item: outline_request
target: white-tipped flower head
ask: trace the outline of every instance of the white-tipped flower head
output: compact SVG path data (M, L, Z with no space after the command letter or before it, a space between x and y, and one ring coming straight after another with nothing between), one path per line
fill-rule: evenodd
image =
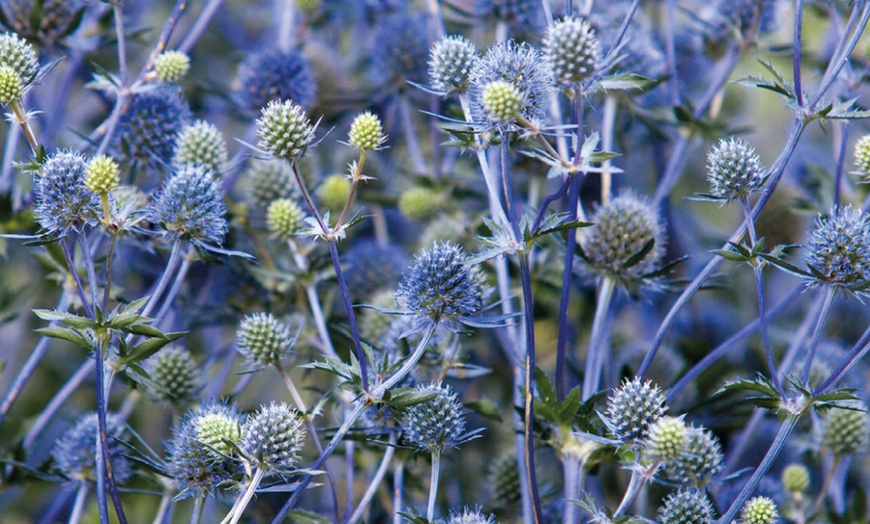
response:
M165 348L149 359L149 368L152 379L164 389L156 392L156 397L161 400L165 400L177 404L182 404L193 400L200 387L200 373L199 368L191 355L186 349L178 347Z
M799 495L807 490L810 484L810 474L808 469L803 464L791 464L782 471L781 480L783 486L787 491L795 495Z
M114 159L106 155L101 155L91 159L88 163L85 176L85 184L90 191L97 194L107 193L117 188L120 182L120 173L118 164Z
M671 463L679 459L687 449L689 440L688 435L688 429L682 418L666 416L660 419L650 426L647 436L645 447L648 453L666 463Z
M708 154L707 171L707 178L711 188L711 194L715 197L728 201L745 198L762 187L765 180L765 175L760 158L755 149L742 139L732 137L727 140L722 139Z
M466 425L463 405L451 387L437 384L431 384L424 386L417 386L417 391L425 393L435 393L434 398L414 405L408 408L403 415L402 428L405 439L416 448L434 453L440 453L446 448L455 446L464 438Z
M704 427L689 426L688 431L688 440L685 453L681 455L673 462L667 465L668 477L682 484L702 488L706 486L723 468L723 455L718 438Z
M196 494L205 494L216 489L227 488L233 484L232 480L241 467L239 463L233 455L233 448L230 443L237 444L241 437L241 429L240 418L235 409L221 404L214 404L189 412L173 429L173 436L168 445L169 457L167 461L168 471L171 476L178 484L180 498ZM206 438L209 442L205 442L201 439Z
M294 162L304 155L314 138L314 128L302 107L290 101L271 100L262 110L261 116L257 121L257 135L259 139L258 145L263 149L276 158Z
M217 127L203 120L199 120L181 130L175 145L172 161L173 166L178 169L186 165L199 165L215 173L223 169L228 159L227 145L223 135Z
M815 228L806 246L805 262L813 270L814 276L809 279L809 286L825 285L838 286L848 290L856 285L861 286L870 276L870 217L859 209L855 209L850 206L843 208L834 208L828 217L818 217Z
M469 90L471 69L479 58L477 50L472 42L463 36L457 35L450 35L444 37L433 45L430 51L429 66L429 72L430 84L433 89L446 94L461 94Z
M0 104L6 105L13 101L20 99L24 94L22 81L18 73L11 67L7 65L0 65Z
M671 493L665 500L664 505L660 508L659 513L662 524L712 524L714 517L714 509L706 494L701 490L681 490Z
M297 411L291 408L286 403L273 403L268 406L262 406L258 412L250 416L244 426L240 448L247 458L252 463L271 472L285 472L293 469L298 462L300 452L304 443L306 431Z
M37 55L32 46L23 39L13 33L6 32L0 35L0 65L9 66L17 73L21 83L23 91L26 92L35 80L39 70L39 64Z
M245 317L242 321L237 332L238 346L239 351L252 363L261 367L267 367L279 362L283 358L289 355L295 342L288 326L268 313L255 313Z
M601 59L601 46L593 28L585 19L570 17L551 25L548 29L545 37L543 50L545 59L556 82L566 86L575 86L586 80L595 73Z
M866 182L870 176L870 134L868 134L859 139L854 148L854 164L856 169L856 173Z
M221 404L215 404L197 413L193 420L193 426L197 440L213 449L213 455L222 456L229 456L233 454L235 446L241 441L242 431L239 415L235 409Z
M277 161L267 161L252 159L243 176L245 181L249 198L253 204L263 209L267 208L275 200L287 198L294 198L299 192L290 167L285 162Z
M375 115L367 111L357 116L352 123L349 133L349 143L355 148L362 152L375 150L381 147L386 140L386 138L383 133L383 127L379 118Z
M841 456L867 451L870 444L870 415L866 412L867 406L862 403L855 405L855 409L834 408L829 411L823 429L822 445L836 455Z
M487 119L490 123L498 125L511 123L517 120L521 115L523 104L523 95L517 87L507 81L497 80L486 85L483 90L482 95L482 100Z
M34 213L41 227L46 231L58 233L65 235L74 230L80 231L86 226L94 224L100 208L100 197L88 189L85 183L87 164L84 156L76 152L60 150L50 155L34 178L34 188L35 202Z
M52 452L55 464L57 468L63 476L71 480L93 482L96 478L96 467L95 446L98 429L98 420L96 412L83 416L58 440ZM108 414L106 420L107 439L109 454L115 479L119 483L123 484L132 476L133 470L129 460L123 456L128 449L118 441L126 437L126 431L122 419L115 414Z
M293 236L301 227L306 214L297 203L291 199L282 198L274 201L270 204L267 210L266 220L268 230L275 235L278 239L286 240Z
M630 380L626 379L619 388L614 389L607 402L606 413L613 436L624 443L638 443L645 438L651 425L659 420L666 411L665 398L660 388L649 381L644 382L638 378Z
M451 510L449 518L447 519L446 524L496 524L494 515L484 515L480 508L471 509L466 507L461 510Z
M774 524L779 516L775 502L770 498L762 496L758 496L751 499L746 502L741 511L740 524Z
M226 209L222 187L213 177L212 172L200 166L192 166L188 165L173 173L155 198L150 211L150 220L161 228L171 241L181 240L189 241L197 245L211 245L218 246L222 243L228 227L225 217Z
M417 256L415 262L403 278L396 293L397 302L413 314L418 326L443 323L450 329L458 330L460 318L473 315L479 311L483 304L482 278L476 267L466 264L467 256L460 246L450 243L435 243L431 249L425 250Z
M184 53L177 51L166 51L157 56L154 63L154 70L157 76L161 81L171 83L177 82L183 79L189 71L190 67L190 58Z
M590 220L595 225L586 229L581 244L589 270L599 276L615 279L625 285L631 285L641 280L643 276L658 268L665 252L665 233L656 209L645 199L637 197L633 193L627 192L617 196L596 209ZM638 257L645 249L649 249L642 257Z

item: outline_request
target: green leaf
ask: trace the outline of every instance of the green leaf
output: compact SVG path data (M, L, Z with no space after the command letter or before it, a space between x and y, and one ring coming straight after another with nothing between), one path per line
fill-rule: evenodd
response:
M140 323L136 323L123 327L122 330L128 333L154 338L164 338L167 336L158 329L148 324Z
M559 419L567 424L571 422L583 403L581 395L581 389L578 385L569 392L560 407L557 414Z
M466 407L479 414L491 420L498 422L504 422L497 404L487 399L481 399L465 403Z
M66 340L87 349L92 349L92 343L77 332L71 328L66 328L49 326L37 329L36 332L48 337Z
M653 248L655 244L655 238L651 238L651 239L647 241L641 249L633 255L621 265L621 269L625 270L630 268L636 265L643 260L646 256Z
M391 397L387 400L385 395L384 399L386 404L401 410L420 403L425 402L434 398L439 394L433 390L418 390L414 388L398 388L391 391Z
M288 512L287 516L293 524L330 524L331 520L308 511L296 509Z
M40 319L52 322L58 322L79 329L93 329L98 327L97 323L90 319L66 312L42 309L34 309L33 311Z
M179 332L175 333L168 333L164 336L160 338L150 338L138 344L131 349L127 355L119 359L119 364L128 365L138 363L148 358L170 343L182 337L187 332Z
M605 91L612 90L645 90L656 83L648 78L638 74L632 73L620 73L600 79L595 85L591 87L589 91L594 92L600 89Z
M540 398L543 403L548 404L557 405L557 399L555 390L549 377L545 371L538 367L535 367L535 379Z

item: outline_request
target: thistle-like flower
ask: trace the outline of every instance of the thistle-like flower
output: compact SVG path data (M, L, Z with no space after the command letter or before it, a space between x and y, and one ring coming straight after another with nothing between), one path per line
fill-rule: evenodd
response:
M275 318L269 313L255 313L245 317L242 321L236 334L238 350L253 364L260 367L267 367L279 362L290 354L295 343L295 339L291 334L289 326Z
M0 103L4 106L22 97L24 93L22 82L20 76L11 66L5 65L0 65Z
M189 351L180 347L171 347L163 349L148 360L148 369L153 380L163 388L154 393L157 399L166 401L176 404L182 404L192 401L200 389L201 384L199 368Z
M155 198L149 214L150 220L160 228L171 241L188 241L200 247L220 246L229 227L224 216L226 212L222 190L209 171L200 166L186 166L172 175Z
M732 137L727 141L723 139L708 153L707 172L707 178L711 188L711 195L727 202L748 197L752 193L761 188L766 178L759 155L755 151L748 143L741 139Z
M83 416L58 440L52 452L55 464L63 476L69 479L84 482L91 482L96 480L96 462L95 449L98 431L98 420L96 412ZM127 458L122 455L126 452L126 447L118 441L126 437L126 430L123 421L116 415L109 413L106 420L107 440L108 448L114 476L117 482L123 484L132 476L133 471L132 466Z
M26 93L35 80L39 72L39 64L37 55L32 46L23 39L12 33L7 33L0 34L0 65L4 65L9 67L16 72L20 81L22 90Z
M482 102L487 120L490 124L497 125L503 125L513 123L520 117L523 106L523 95L517 87L507 81L497 80L486 85L483 90L482 95Z
M648 453L666 463L671 463L677 460L687 451L689 440L688 429L682 418L666 416L658 420L649 427L645 444L645 448Z
M667 497L659 513L662 524L712 524L714 517L714 508L704 492L700 490L681 490L672 493Z
M92 159L88 162L84 181L87 188L94 193L99 194L107 193L117 188L120 182L120 173L118 165L110 156L105 155L101 155Z
M132 99L120 120L119 135L121 149L131 157L156 165L168 165L171 160L176 139L180 131L186 127L192 117L189 106L175 87L165 86L137 93Z
M404 89L408 81L425 84L427 75L426 67L430 44L428 25L424 17L400 13L380 17L373 30L376 51L371 54L374 81L387 87L395 89Z
M466 507L461 510L451 510L450 515L445 524L496 524L494 515L484 515L480 508L471 509Z
M785 490L797 496L801 494L809 488L810 482L810 474L808 469L803 464L791 464L782 470L781 481Z
M627 192L617 196L596 209L590 220L595 225L585 230L581 243L585 262L591 272L605 278L611 278L630 288L640 284L650 284L645 276L659 267L665 252L665 233L656 210L647 200Z
M854 146L854 163L856 170L855 174L859 175L862 179L862 181L867 182L870 175L870 133L860 138Z
M48 46L55 44L57 40L67 35L74 29L77 13L86 7L87 2L80 0L4 0L2 4L7 20L4 25L8 24L14 31L30 40L37 40Z
M302 107L290 101L271 100L262 110L261 116L257 121L257 135L259 139L258 145L274 157L278 159L282 159L292 163L299 159L307 150L313 140L315 130Z
M829 285L860 293L864 284L870 277L870 217L859 209L855 209L850 206L843 208L834 208L828 217L819 217L816 221L816 228L812 233L806 247L805 262L812 272L812 276L808 277L808 286Z
M741 524L774 524L779 516L775 502L770 498L762 496L758 496L751 499L746 502L741 511Z
M298 193L297 186L291 170L285 162L277 161L268 161L252 159L243 175L248 197L254 205L265 210L273 201L281 199L294 199Z
M304 443L306 431L298 413L287 405L283 403L273 403L268 406L264 406L256 413L248 417L243 429L243 435L239 446L248 461L266 471L280 473L292 470L298 462L300 452Z
M73 231L81 230L86 226L93 225L99 215L100 199L98 195L88 189L85 183L87 164L84 156L78 153L64 150L56 152L49 157L34 177L34 191L36 203L34 213L43 231L65 235Z
M276 237L282 240L286 240L295 235L302 225L305 217L305 213L297 203L292 199L282 198L272 202L267 209L266 220L268 230Z
M515 453L506 453L498 458L492 465L489 471L488 478L490 486L491 499L492 503L495 507L509 509L517 507L521 500L521 482Z
M404 438L415 448L433 453L441 453L446 447L454 447L463 441L466 436L465 431L466 424L463 405L451 387L433 383L429 385L417 386L416 391L435 393L435 398L411 406L404 413L402 423Z
M190 68L190 58L184 53L177 51L165 51L156 57L154 64L154 71L158 79L163 82L172 83L178 82L186 76Z
M367 111L357 116L352 123L349 133L349 142L353 147L362 152L372 151L380 148L386 140L386 138L383 133L383 127L379 118L375 115Z
M311 67L306 58L296 51L282 51L275 48L250 55L239 67L237 78L234 84L235 88L234 95L243 111L252 116L272 101L288 100L308 111L312 107L316 99L317 87Z
M870 415L866 412L867 406L861 403L854 405L855 409L834 408L829 411L822 431L822 445L835 455L842 456L867 451L870 444Z
M228 158L227 145L221 132L217 127L203 120L199 120L184 128L180 133L176 141L173 154L172 164L175 169L179 169L186 165L198 165L215 173L219 172L226 165Z
M197 440L206 445L212 450L212 454L218 456L231 456L234 451L234 447L240 443L242 432L239 415L235 408L220 404L215 404L206 407L196 414L193 420L193 427Z
M717 475L723 470L723 454L717 437L704 427L689 426L687 431L688 435L688 440L685 452L674 461L666 466L668 477L680 483L700 488L704 487Z
M412 220L419 221L426 221L436 215L443 204L441 195L433 192L431 188L418 187L414 187L405 191L399 196L398 207L402 214Z
M560 21L549 27L545 36L543 50L545 59L556 82L565 86L576 86L588 79L595 73L601 60L601 46L593 28L585 19L571 17Z
M630 380L626 379L620 387L614 390L608 399L606 413L609 426L614 437L622 442L636 444L645 439L651 425L657 422L666 411L665 398L660 388L649 381L644 382L638 378Z
M471 69L479 58L478 52L473 43L462 35L450 35L444 37L432 46L428 63L429 71L430 86L435 90L446 94L463 94L470 88L470 77Z
M428 325L443 323L447 328L454 331L459 330L461 319L473 315L479 311L483 304L482 278L476 267L470 267L466 262L467 256L460 246L449 243L435 243L431 249L422 252L402 280L396 293L396 301L413 315L415 328L422 328Z

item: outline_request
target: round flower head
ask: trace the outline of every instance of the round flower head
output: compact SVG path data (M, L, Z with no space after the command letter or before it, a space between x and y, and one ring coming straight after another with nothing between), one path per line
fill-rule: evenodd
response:
M591 77L595 72L601 60L601 46L591 25L584 19L571 17L558 22L548 28L544 41L544 57L556 82L566 86L576 86Z
M355 301L365 301L374 293L384 289L395 290L403 271L407 268L410 258L401 246L393 243L381 244L374 240L360 240L351 245L346 253L345 262L345 275L351 296ZM395 308L395 300L388 307Z
M781 477L781 481L785 489L789 492L796 495L803 493L809 488L810 482L810 474L808 469L802 464L791 464L783 470Z
M352 183L344 174L335 174L327 177L316 190L316 194L321 204L328 209L335 210L343 208L351 194Z
M163 82L172 83L178 82L186 76L190 68L190 58L184 53L177 51L166 51L157 56L154 63L154 70L158 78Z
M7 65L0 65L0 104L6 105L15 100L20 99L23 95L23 87L21 79L18 73L11 67Z
M282 51L275 48L251 55L240 64L235 84L235 97L243 111L252 116L272 101L288 100L306 110L310 109L315 101L317 88L310 64L298 51Z
M292 199L283 198L273 201L268 207L266 216L267 228L272 233L279 239L286 240L293 236L302 226L305 214L298 204Z
M832 408L828 413L823 429L822 445L836 455L841 456L867 451L870 444L870 415L866 412L867 406L862 403L856 405L854 409Z
M88 189L85 183L87 164L84 155L70 151L57 151L48 158L34 178L34 191L36 203L34 213L42 229L49 232L65 235L74 230L80 230L87 225L92 225L99 214L100 204L99 196Z
M374 73L375 82L397 89L403 89L408 81L425 84L427 76L426 67L430 44L428 25L424 17L405 14L394 14L380 18L373 30L373 41L376 45L371 54L371 69Z
M314 128L302 107L290 101L271 100L262 110L261 116L257 121L257 135L259 139L258 145L276 158L294 162L306 152L314 137Z
M534 26L538 21L538 15L540 8L539 3L534 0L482 0L481 2L486 10L491 11L496 18L509 24L516 27Z
M753 37L759 34L771 33L776 30L779 22L779 0L720 0L716 9L718 17L711 26L715 38L722 38L728 34L732 34L736 31L743 37Z
M289 354L292 350L295 340L286 324L276 319L270 313L255 313L245 317L242 321L237 332L238 346L239 351L252 363L260 367L267 367L279 362Z
M176 404L184 404L194 399L200 388L200 370L190 353L186 349L178 347L171 347L163 349L148 360L148 369L153 380L164 389L155 392L156 397L160 400L164 400Z
M20 34L29 39L38 40L47 45L51 45L74 29L78 11L84 8L84 2L80 0L5 0L2 4L10 27Z
M609 426L614 437L625 443L638 443L646 437L650 426L661 418L666 410L665 398L659 387L654 385L649 381L644 382L638 378L630 380L626 379L620 387L614 390L608 399L606 411Z
M178 484L180 498L196 494L203 495L217 488L228 487L240 469L238 461L231 457L232 447L227 442L238 442L241 436L239 416L235 409L221 404L214 404L190 412L177 424L173 427L173 436L168 445L169 457L167 461L169 474ZM219 449L229 451L229 453L215 452ZM211 443L204 442L203 437Z
M155 165L166 165L170 163L176 139L179 133L191 120L190 108L176 88L166 86L137 93L131 100L127 109L120 119L119 136L122 151L130 156Z
M444 37L432 46L428 64L430 85L434 90L447 94L461 94L466 92L470 85L470 77L471 69L479 58L476 48L468 39L460 35L450 35Z
M707 179L711 187L711 193L714 197L729 201L748 197L752 193L760 189L765 180L765 174L758 153L743 140L731 137L727 141L723 139L708 153L707 172Z
M705 428L690 426L688 430L688 440L685 453L679 456L673 463L669 464L667 469L668 477L682 484L703 488L723 469L723 454L717 437Z
M483 90L482 95L482 101L486 117L489 123L496 125L500 125L513 123L520 117L523 106L523 95L517 87L507 81L497 80L486 85Z
M120 182L120 174L118 164L110 157L106 155L101 155L90 160L87 165L85 179L85 185L91 191L97 194L107 193L117 188Z
M172 241L184 240L198 245L220 246L228 228L225 218L226 209L222 190L209 171L199 166L185 166L171 176L162 189L156 196L150 212L150 220L159 226Z
M856 169L856 173L866 182L870 176L870 135L866 135L859 139L854 148L854 164Z
M56 466L63 476L71 480L93 482L96 478L96 464L95 449L98 430L98 420L96 412L82 416L73 427L68 430L57 442L52 452L52 456ZM123 422L117 415L109 414L106 419L107 439L110 460L115 479L119 483L125 483L132 475L133 471L129 460L122 455L127 452L127 448L117 440L125 438L126 432Z
M649 427L645 444L645 448L650 455L668 463L676 461L687 449L689 440L687 427L682 418L666 416L659 419Z
M814 271L808 285L813 286L822 284L841 287L848 289L853 286L860 285L870 277L870 218L859 209L855 209L850 206L843 208L834 208L828 217L819 217L816 222L816 228L812 233L806 247L805 263Z
M355 148L362 152L375 150L381 147L386 139L383 133L383 127L379 118L375 115L368 111L357 116L352 123L349 133L349 143Z
M175 169L179 169L186 165L199 165L215 173L223 169L228 159L227 146L222 134L216 126L205 121L199 120L185 127L180 133L176 141L173 155L172 164Z
M712 524L714 517L714 508L704 492L700 490L681 490L670 494L666 499L659 513L662 524Z
M471 509L466 507L461 510L451 510L450 515L445 524L495 524L495 519L494 515L484 515L480 508Z
M763 496L759 496L751 499L746 502L741 511L740 524L774 524L779 516L776 505L772 499Z
M466 264L467 256L460 246L449 243L435 243L431 249L423 251L403 278L396 293L397 302L413 314L418 325L445 323L450 330L459 329L458 322L461 317L473 315L479 311L483 303L482 279L477 269Z
M483 57L474 64L470 76L469 98L474 121L482 123L489 122L483 96L487 86L496 81L507 82L516 88L521 95L522 100L520 115L530 120L541 115L551 87L552 81L540 53L527 44L518 44L512 40L498 43L492 46Z
M297 185L290 167L285 162L277 161L268 161L252 159L243 176L247 190L249 201L260 208L265 209L274 201L281 199L292 199L296 197L298 192Z
M634 285L645 275L657 269L665 251L665 235L656 210L647 200L638 197L631 193L623 193L597 208L590 220L594 225L586 230L581 243L587 265L592 272L603 277L615 279L625 285ZM648 247L649 242L653 242L652 247L640 260L636 260L638 254Z
M268 471L285 472L294 468L298 461L305 437L305 429L298 413L287 405L283 403L273 403L268 406L263 406L257 413L250 415L244 426L240 448L248 460L255 465Z
M39 70L39 64L36 53L30 44L23 39L12 33L6 33L0 34L0 65L9 66L17 73L21 83L22 89L26 92L35 80Z
M411 220L420 221L425 221L431 218L437 214L443 204L441 195L433 192L432 188L418 187L414 187L405 191L399 196L398 207L402 214Z
M515 453L506 453L498 458L491 466L488 476L491 495L490 500L494 507L498 508L511 509L517 507L521 500L521 482Z
M433 453L441 453L446 447L454 447L461 442L465 434L465 417L463 412L464 408L458 397L451 387L433 383L415 388L418 392L427 393L435 393L435 398L413 405L406 410L403 416L402 426L404 438L415 448Z

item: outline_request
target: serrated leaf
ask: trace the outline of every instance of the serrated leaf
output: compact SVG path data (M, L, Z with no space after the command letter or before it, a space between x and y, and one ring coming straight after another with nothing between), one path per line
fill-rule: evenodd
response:
M581 393L581 389L578 385L569 392L559 408L557 414L558 418L568 424L573 420L574 416L578 411L583 403Z
M72 343L87 349L92 349L92 343L72 329L68 328L50 326L37 329L35 331L40 334L49 337L68 341Z
M645 90L656 83L648 78L638 74L632 73L619 73L601 79L595 84L605 91L612 90ZM594 91L596 86L594 86L590 89Z
M621 265L621 269L625 270L630 268L640 263L653 248L655 244L655 238L651 238L651 239L647 241L641 249L630 257Z
M465 406L477 413L491 420L498 422L504 422L497 404L487 399L481 399L465 403Z
M170 343L182 337L187 332L178 332L176 333L168 333L161 337L150 338L138 344L131 349L127 355L119 359L119 364L128 365L140 362L148 358Z
M124 326L122 330L128 333L154 338L165 338L166 335L161 331L155 327L148 324L140 323L135 323L128 326Z
M713 250L712 252L717 255L728 260L740 263L745 262L749 259L745 256L730 250L726 249L721 249L719 250Z
M387 398L386 392L382 400L387 404L398 409L402 410L414 405L433 399L439 394L433 390L419 390L415 388L398 388L389 392L391 397Z

